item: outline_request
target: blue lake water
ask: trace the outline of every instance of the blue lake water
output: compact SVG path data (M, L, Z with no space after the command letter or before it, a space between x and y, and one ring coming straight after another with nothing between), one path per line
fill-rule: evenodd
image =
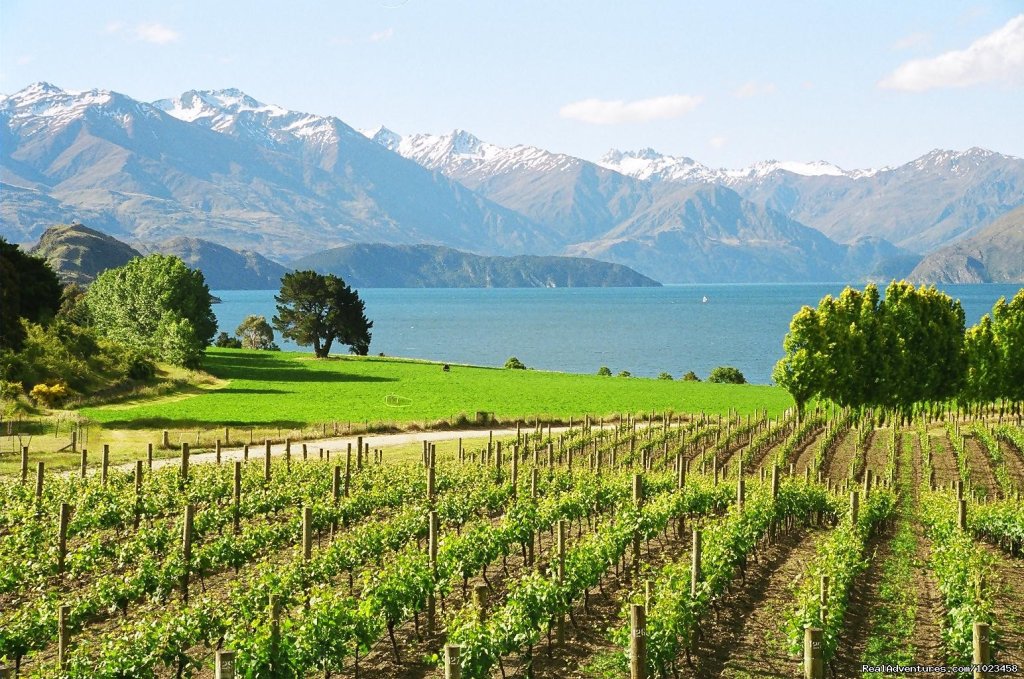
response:
M825 294L837 295L845 284L713 285L682 285L657 288L463 289L360 289L368 317L373 321L371 353L500 367L513 354L530 368L592 374L605 364L615 373L626 369L634 375L653 377L666 370L676 378L691 369L703 378L716 365L736 365L752 383L769 383L772 366L782 354L782 340L792 316L804 305L815 306ZM231 334L247 314L262 314L270 320L275 312L274 291L213 291L224 303L213 305L221 329ZM970 326L1002 296L1013 297L1020 285L948 285L942 289L962 302ZM309 350L277 338L278 344L287 350ZM335 353L348 350L335 345Z

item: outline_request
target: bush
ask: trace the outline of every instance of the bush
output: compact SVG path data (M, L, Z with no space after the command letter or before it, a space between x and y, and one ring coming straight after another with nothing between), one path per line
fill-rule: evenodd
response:
M692 371L688 371L680 378L684 381L700 382L702 380Z
M17 400L23 393L23 387L21 383L17 381L11 381L0 379L0 400Z
M671 374L667 372L662 372L659 374L657 379L662 380L672 380L673 378Z
M611 370L606 366L602 366L598 369L597 374L599 376L611 376L612 374Z
M242 342L238 338L228 335L226 332L222 331L217 336L214 341L214 346L220 348L227 348L238 349L242 348Z
M509 369L518 369L523 370L527 368L516 356L511 356L505 363L504 368Z
M737 368L729 366L718 366L712 370L708 378L708 382L715 383L745 384L746 380L742 373Z
M632 376L630 372L626 370L624 370L617 374L618 377L628 378Z
M34 386L30 393L31 398L39 404L51 407L57 405L70 395L70 392L66 385L59 383L49 385L42 383Z

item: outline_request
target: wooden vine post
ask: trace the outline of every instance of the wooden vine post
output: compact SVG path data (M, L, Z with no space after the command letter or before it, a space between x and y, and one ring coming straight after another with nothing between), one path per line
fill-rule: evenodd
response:
M859 497L858 492L855 490L850 492L850 509L851 525L856 527L859 517Z
M278 652L278 648L280 644L280 629L281 607L278 594L271 594L269 597L270 635L271 657L275 657Z
M511 458L511 489L513 498L517 498L518 494L518 451L514 446Z
M985 665L991 663L990 631L990 627L988 623L980 622L973 622L973 663L976 665ZM976 670L973 674L974 679L983 679L985 673Z
M820 579L820 622L823 628L826 624L827 620L827 613L829 596L830 576L826 575L822 575Z
M701 578L702 544L702 531L696 528L693 532L691 567L691 587L690 589L691 597L695 597L697 593L697 588L700 582Z
M778 495L779 487L779 468L777 464L772 466L771 487L771 493L773 500L777 499Z
M564 519L559 519L558 524L557 547L557 574L559 585L563 587L565 578L566 543L567 535L567 521ZM564 613L559 613L557 620L557 642L559 646L564 646L565 640L565 617Z
M461 645L447 644L444 648L445 679L461 679L461 672L460 657Z
M39 461L37 464L37 472L36 479L35 496L38 501L42 499L45 471L45 465L43 461Z
M967 500L962 498L958 502L958 526L960 530L967 531Z
M235 655L234 651L220 650L216 652L215 661L215 679L235 679L236 675L235 670Z
M439 518L436 510L431 510L428 515L428 559L433 583L437 581L437 564L438 546ZM433 635L435 630L436 610L436 601L435 588L431 587L427 600L427 635Z
M80 475L82 479L85 479L87 474L88 457L87 448L82 448L80 455L81 455L80 470Z
M302 512L302 548L303 560L307 562L311 559L312 551L313 524L312 521L312 507L305 506Z
M240 531L240 504L241 490L242 468L242 462L235 460L233 470L233 532L237 535Z
M183 484L187 483L189 472L189 444L186 442L181 442L181 448L180 471L182 485Z
M27 482L28 474L28 465L29 467L28 458L28 446L23 446L21 450L21 481L23 484Z
M264 481L268 484L271 480L271 443L269 439L265 439L264 462Z
M358 435L357 440L357 450L356 467L357 471L361 471L363 464L362 460L363 448L363 437Z
M644 604L630 604L630 625L631 629L630 642L630 679L650 679L647 672L646 611Z
M147 447L147 457L148 469L152 471L153 465L153 444L148 442Z
M743 470L742 459L740 459L737 466L737 491L736 502L738 513L743 511L745 499L745 482Z
M344 496L348 498L350 491L352 455L352 447L350 442L347 447L346 457L344 491Z
M134 486L135 492L134 496L133 521L133 527L136 531L139 527L141 517L142 503L143 460L137 460L134 475Z
M486 617L488 602L489 588L485 585L478 585L474 587L473 596L473 601L478 613L478 619L481 623L485 621Z
M109 456L110 450L108 444L104 444L102 449L101 468L101 481L102 485L107 485L109 466Z
M194 524L194 505L188 504L185 508L183 531L182 551L184 566L184 571L181 577L181 584L182 602L186 605L188 604L192 549L193 528Z
M639 576L640 568L641 534L638 526L634 531L632 539L632 569L634 578ZM633 497L633 502L638 513L642 507L644 498L643 477L641 474L634 474L632 487Z
M804 679L824 679L825 675L825 667L823 651L823 630L817 627L805 626L804 645Z
M68 627L68 618L70 614L71 607L67 605L61 605L58 610L58 665L62 673L67 669L67 658L70 642L70 635Z
M216 464L220 465L222 461L222 451L221 440L217 439L215 443Z
M71 512L71 506L67 503L61 503L59 512L58 533L58 572L63 573L65 569L65 564L67 552L67 535Z

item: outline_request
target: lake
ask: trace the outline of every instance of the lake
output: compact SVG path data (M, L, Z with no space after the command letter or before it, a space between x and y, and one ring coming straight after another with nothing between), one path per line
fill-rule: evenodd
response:
M513 354L530 368L592 374L605 364L615 373L626 369L636 376L654 377L665 370L677 378L691 369L704 379L714 366L731 365L739 368L750 382L769 383L772 366L782 354L782 340L793 315L804 305L815 306L825 294L839 295L845 284L810 284L724 285L676 285L657 288L402 289L360 289L368 318L373 321L371 353L480 365L500 366ZM275 312L274 291L214 291L223 302L213 306L221 329L231 334L247 314L259 314L271 319ZM942 288L963 303L968 326L976 322L1000 296L1013 297L1020 285L949 285ZM278 337L282 349L310 351ZM348 349L334 345L335 352Z

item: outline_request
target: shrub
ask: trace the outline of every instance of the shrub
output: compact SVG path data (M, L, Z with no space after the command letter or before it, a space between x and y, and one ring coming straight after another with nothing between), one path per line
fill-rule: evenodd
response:
M673 378L671 374L667 372L662 372L659 374L657 379L662 380L672 380Z
M23 387L21 383L17 381L0 380L0 400L17 400L23 393Z
M237 338L229 335L225 332L221 331L214 340L214 346L221 348L229 348L238 349L242 348L242 342Z
M737 368L729 366L718 366L712 370L707 380L712 383L746 384L746 380L742 373Z
M618 377L628 378L632 376L630 372L626 370L624 370L617 374Z
M509 369L519 369L523 370L527 368L516 356L512 356L504 363L504 368Z
M42 383L34 386L30 393L31 398L40 404L50 407L57 405L70 395L70 392L66 385L59 383L49 385Z
M692 371L688 371L680 378L684 381L688 381L699 382L702 380Z
M611 370L606 366L602 366L597 370L597 375L602 376L611 376L612 374Z

